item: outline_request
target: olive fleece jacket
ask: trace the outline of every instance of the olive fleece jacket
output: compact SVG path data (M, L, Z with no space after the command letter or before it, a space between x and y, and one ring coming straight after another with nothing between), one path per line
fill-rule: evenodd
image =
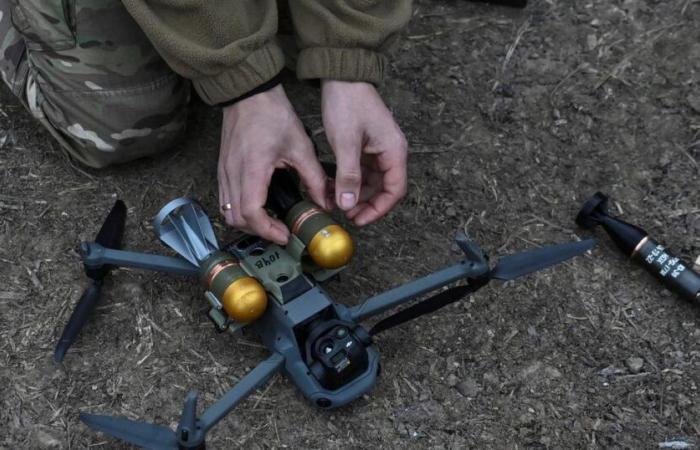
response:
M191 80L202 99L209 104L221 103L240 96L273 78L284 66L284 56L276 38L278 22L277 0L122 0L127 9L174 71ZM300 52L296 69L299 79L328 79L377 83L382 81L386 65L386 50L398 33L408 22L412 13L412 0L287 0Z

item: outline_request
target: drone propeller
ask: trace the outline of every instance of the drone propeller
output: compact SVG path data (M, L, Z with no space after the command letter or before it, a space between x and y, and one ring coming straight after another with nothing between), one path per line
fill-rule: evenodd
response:
M168 427L116 417L86 414L81 414L80 419L91 428L143 448L157 450L202 450L206 447L205 436L208 431L242 401L246 398L256 389L266 382L285 365L285 357L279 353L273 353L270 357L258 365L235 385L220 399L205 410L201 416L197 417L197 392L190 392L187 396L177 429L173 431Z
M65 354L87 321L99 300L103 279L111 270L111 266L102 266L98 268L85 267L85 271L91 282L82 295L64 329L60 339L56 346L54 353L54 360L59 363L63 361ZM125 226L126 216L126 206L121 200L117 200L107 217L96 237L95 242L107 248L120 249Z
M177 450L181 448L194 449L205 449L204 436L197 428L196 408L198 396L196 392L190 392L187 396L179 424L176 432L165 426L130 420L125 418L101 415L80 414L80 420L93 429L145 449L154 450Z
M507 281L515 279L547 268L558 264L579 255L583 254L595 245L595 240L590 239L582 241L573 242L539 248L516 254L507 256L500 258L497 264L490 273L489 278Z
M134 445L151 450L178 450L178 440L174 432L168 427L151 424L144 422L133 421L128 419L102 415L80 414L80 420L90 427L96 430Z
M595 240L590 239L585 241L574 242L540 248L513 255L509 255L501 258L493 269L480 278L469 280L469 284L449 288L423 301L402 310L380 321L370 330L370 334L374 335L423 315L428 314L457 301L476 291L493 279L506 281L515 279L552 266L584 253L592 248L595 244Z

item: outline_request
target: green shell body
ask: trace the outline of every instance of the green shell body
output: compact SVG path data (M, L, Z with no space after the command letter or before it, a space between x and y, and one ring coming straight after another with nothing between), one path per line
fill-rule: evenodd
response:
M249 275L240 267L238 263L229 266L220 271L211 282L211 285L207 285L210 272L219 264L229 261L236 261L229 253L218 251L211 254L200 266L200 279L215 296L221 300L226 289L236 280Z
M307 218L301 225L299 230L295 233L304 244L308 245L316 234L325 227L337 223L328 214L309 201L301 201L292 207L285 218L285 225L291 230L298 218L303 214L312 209L318 209L321 213L314 214Z

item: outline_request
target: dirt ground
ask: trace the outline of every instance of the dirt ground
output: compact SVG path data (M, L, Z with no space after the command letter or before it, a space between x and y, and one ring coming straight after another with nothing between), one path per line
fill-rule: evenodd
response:
M493 256L590 235L572 222L580 203L598 189L611 194L618 214L641 225L685 259L694 260L700 253L700 4L697 0L535 0L523 11L461 1L418 0L414 18L393 58L392 76L383 91L411 145L409 194L404 202L379 224L353 231L358 252L340 282L326 287L339 302L352 305L378 292L460 260L450 237L462 226ZM281 376L243 403L210 434L210 448L368 448L372 447L491 448L656 448L667 444L700 446L700 309L670 295L641 269L631 266L601 233L601 243L590 255L516 282L491 286L465 301L378 337L384 371L373 393L344 408L328 412L315 409ZM200 198L210 211L217 210L216 163L220 112L199 105L194 107L188 139L172 154L104 171L94 171L72 164L15 100L3 89L0 107L0 410L1 448L127 448L86 428L78 419L78 412L109 413L175 426L187 390L197 389L209 405L267 354L253 337L218 336L202 313L204 303L199 286L189 280L132 270L118 270L107 284L101 306L60 367L52 363L52 349L86 282L76 250L79 241L91 240L116 196L130 206L125 247L169 254L155 239L149 220L168 199L188 194ZM304 121L322 137L316 87L290 83L288 90ZM223 241L232 233L216 223Z

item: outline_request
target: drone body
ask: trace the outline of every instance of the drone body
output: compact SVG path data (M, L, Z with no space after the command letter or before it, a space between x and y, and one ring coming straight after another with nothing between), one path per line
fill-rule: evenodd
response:
M130 252L118 249L125 213L124 204L118 201L94 243L83 243L82 252L86 272L94 283L79 302L56 349L55 360L60 361L97 301L102 278L113 266L131 267L199 277L207 290L205 297L210 304L208 315L219 331L234 331L246 326L256 333L271 354L218 401L197 416L197 393L188 394L177 430L173 431L167 427L115 417L81 414L81 420L92 428L141 447L152 449L204 449L206 433L239 403L276 373L281 372L291 379L309 401L323 410L342 406L367 393L375 384L380 371L379 355L371 336L424 314L430 313L475 291L493 279L510 280L553 265L583 253L593 246L593 240L542 248L502 258L492 270L480 248L463 234L457 235L457 243L466 257L461 262L373 297L354 307L348 307L334 302L319 284L343 269L336 262L348 260L347 236L338 237L337 230L324 234L333 224L317 217L313 228L317 237L307 232L305 240L294 234L285 248L248 234L220 249L207 218L199 205L187 199L176 199L164 207L155 219L155 231L162 241L179 253L182 258ZM460 280L468 282L443 291L382 320L368 332L360 322ZM321 267L309 250L310 243L322 238L331 243L320 260L326 267ZM344 253L339 256L327 252L329 247ZM314 209L304 205L305 212ZM307 217L320 215L313 211Z
M307 399L321 408L332 408L344 405L366 393L375 383L379 368L379 358L368 333L351 318L346 308L334 303L318 283L330 274L326 272L316 273L317 279L304 273L299 262L282 247L255 238L245 237L226 247L256 279L264 280L270 294L266 313L250 326L269 350L284 357L284 365L280 368L300 389Z

